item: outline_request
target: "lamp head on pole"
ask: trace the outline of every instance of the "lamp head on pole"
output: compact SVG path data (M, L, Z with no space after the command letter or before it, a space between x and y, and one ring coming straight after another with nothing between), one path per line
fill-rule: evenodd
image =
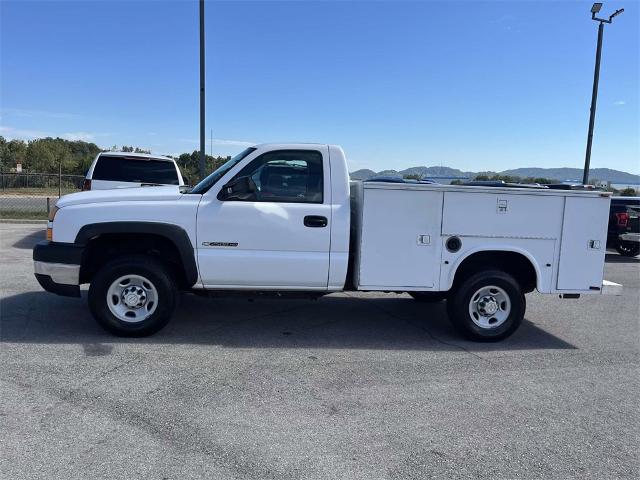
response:
M623 8L615 11L609 18L609 22L611 22L613 18L620 14L624 12L624 8Z
M610 15L608 19L596 17L596 16L600 11L604 3L596 2L591 6L592 19L601 23L608 23L608 24L612 23L613 18L620 14L624 12L624 9L619 9L615 11L612 15Z

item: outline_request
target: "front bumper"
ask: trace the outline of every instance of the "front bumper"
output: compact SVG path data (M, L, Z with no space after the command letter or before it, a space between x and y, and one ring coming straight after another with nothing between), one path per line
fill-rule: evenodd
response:
M80 268L82 261L83 247L74 244L58 243L46 241L41 241L33 249L34 270L36 279L44 290L60 295L76 297L80 297L79 283L80 285Z

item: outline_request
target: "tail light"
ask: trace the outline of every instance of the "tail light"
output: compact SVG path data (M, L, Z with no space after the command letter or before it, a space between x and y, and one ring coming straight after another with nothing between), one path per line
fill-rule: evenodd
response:
M83 181L82 190L83 191L87 191L91 190L91 179L86 179Z
M622 212L620 213L616 213L617 221L617 225L620 227L626 227L628 226L629 218L629 214L626 212Z

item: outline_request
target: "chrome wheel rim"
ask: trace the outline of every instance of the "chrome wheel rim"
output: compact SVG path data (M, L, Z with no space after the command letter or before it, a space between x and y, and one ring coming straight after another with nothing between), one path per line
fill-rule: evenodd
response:
M107 292L106 299L109 309L114 316L123 322L132 323L138 323L143 321L150 317L155 311L157 307L158 297L157 291L153 283L144 276L131 274L120 277L111 284Z
M502 325L507 319L511 311L511 304L509 296L504 289L494 285L490 285L478 289L471 298L469 305L469 315L474 324L483 329L494 329Z

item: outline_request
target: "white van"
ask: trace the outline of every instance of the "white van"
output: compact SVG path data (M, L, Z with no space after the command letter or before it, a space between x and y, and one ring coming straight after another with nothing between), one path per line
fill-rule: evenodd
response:
M88 171L83 184L83 190L95 190L134 187L149 185L185 185L179 168L173 159L161 156L146 154L123 152L101 152L96 157Z

